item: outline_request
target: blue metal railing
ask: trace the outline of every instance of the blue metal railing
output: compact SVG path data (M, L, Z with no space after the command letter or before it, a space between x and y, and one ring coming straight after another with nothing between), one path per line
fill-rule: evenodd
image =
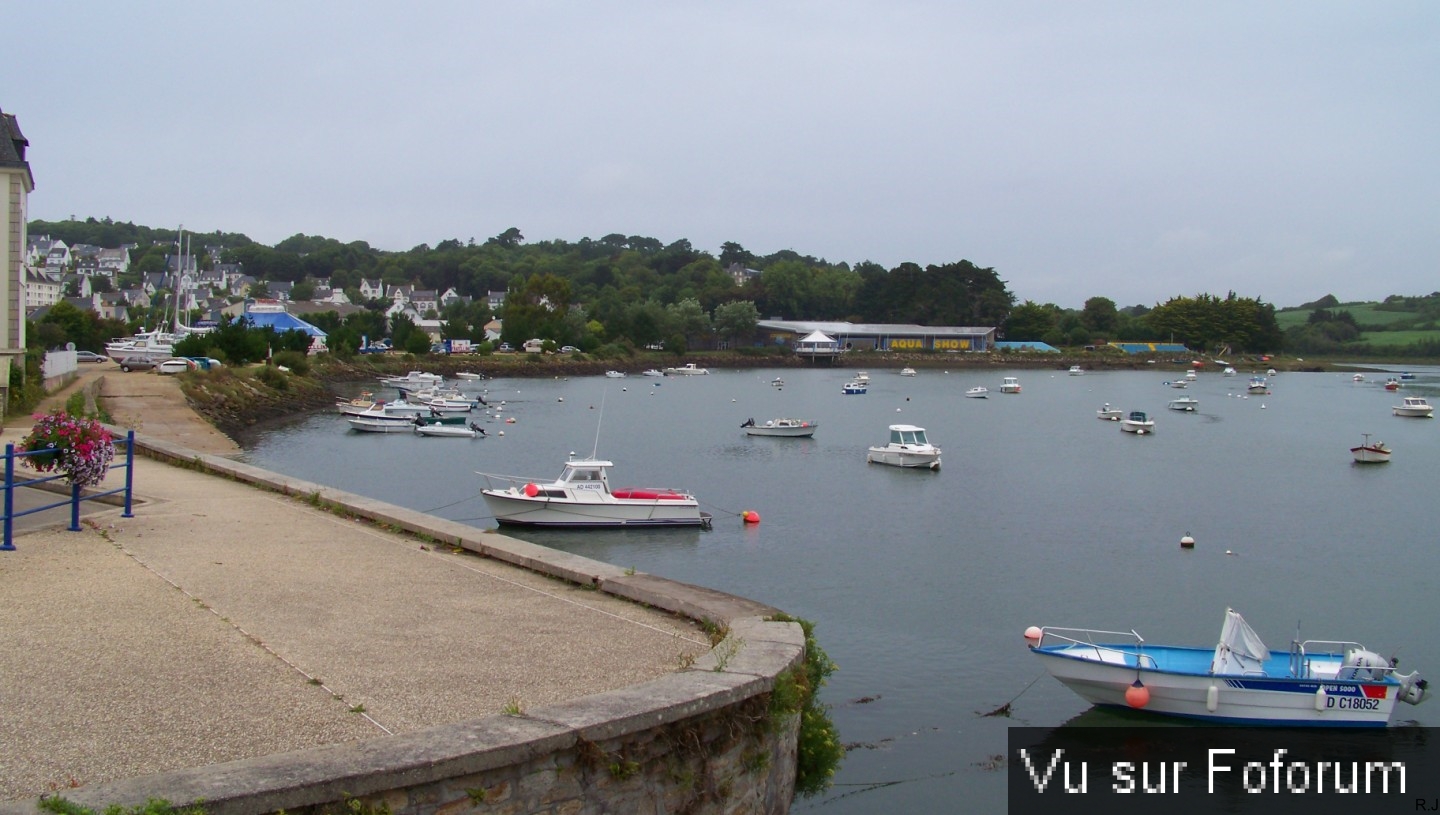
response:
M82 487L77 484L70 485L70 495L68 499L16 512L14 506L15 489L29 487L65 479L65 474L61 473L34 478L16 480L16 462L30 456L53 454L46 451L17 452L13 443L6 444L4 456L3 515L3 540L0 544L0 551L13 551L14 520L20 517L69 505L71 509L69 531L81 531L80 518L81 501L90 501L118 494L124 495L124 518L133 518L134 430L127 432L124 442L124 464L112 464L109 471L124 470L124 487L82 495ZM122 442L117 438L114 442L118 448Z

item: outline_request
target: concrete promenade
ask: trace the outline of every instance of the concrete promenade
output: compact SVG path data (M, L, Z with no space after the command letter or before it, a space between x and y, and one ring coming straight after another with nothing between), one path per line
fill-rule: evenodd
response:
M135 518L123 519L119 507L87 503L83 532L67 532L64 519L31 525L0 558L0 801L12 801L89 784L323 745L374 738L519 709L538 707L644 681L679 669L710 649L708 637L687 619L449 546L315 507L311 501L145 458L137 458ZM484 538L522 554L540 548L488 533ZM163 424L147 413L142 436L165 432ZM10 426L4 441L18 441L27 428ZM182 460L200 454L177 448Z

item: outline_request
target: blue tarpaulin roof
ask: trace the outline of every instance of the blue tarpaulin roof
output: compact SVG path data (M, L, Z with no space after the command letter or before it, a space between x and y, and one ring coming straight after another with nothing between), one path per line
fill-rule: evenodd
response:
M278 332L296 329L304 331L311 336L325 337L326 333L317 327L302 320L286 312L246 312L244 318L252 325L258 327L272 327Z
M1004 351L1032 351L1050 353L1059 353L1059 349L1046 343L1039 341L995 341L994 346L995 350Z

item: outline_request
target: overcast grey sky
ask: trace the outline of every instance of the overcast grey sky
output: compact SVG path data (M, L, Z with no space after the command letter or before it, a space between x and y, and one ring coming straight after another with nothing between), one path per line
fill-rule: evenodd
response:
M1440 2L1090 2L926 0L735 2L193 2L169 3L50 2L0 5L7 66L0 76L0 110L16 115L31 147L31 219L106 217L157 227L236 231L269 245L300 232L398 251L451 238L481 240L517 226L529 242L623 234L690 243L715 254L730 240L761 256L784 248L834 261L936 264L965 260L995 269L1017 298L1074 307L1099 294L1123 306L1228 290L1286 307L1333 293L1344 301L1440 291Z

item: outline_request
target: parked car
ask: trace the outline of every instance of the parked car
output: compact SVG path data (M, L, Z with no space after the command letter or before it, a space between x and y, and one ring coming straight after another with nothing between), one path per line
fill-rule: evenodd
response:
M159 374L163 374L167 375L180 373L186 371L197 369L198 365L195 361L184 358L173 358L162 361L155 366L155 372Z
M572 353L577 353L581 350L577 347L572 345L566 345L559 349L561 353L569 354Z
M503 342L498 346L498 351L502 353L510 353L514 351L513 346L507 342Z
M83 350L75 351L77 363L99 363L109 361L109 358L105 355Z
M128 372L139 370L150 370L156 367L156 360L143 356L128 356L121 359L119 364L121 371Z

